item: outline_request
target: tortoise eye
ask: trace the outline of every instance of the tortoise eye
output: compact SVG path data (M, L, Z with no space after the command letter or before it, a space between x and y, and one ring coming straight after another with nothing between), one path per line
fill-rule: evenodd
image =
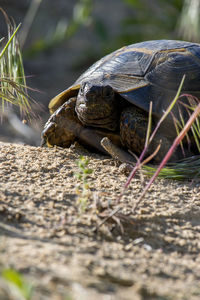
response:
M113 90L111 86L107 85L108 86L104 86L102 92L102 96L106 98L109 98L113 96L114 94Z

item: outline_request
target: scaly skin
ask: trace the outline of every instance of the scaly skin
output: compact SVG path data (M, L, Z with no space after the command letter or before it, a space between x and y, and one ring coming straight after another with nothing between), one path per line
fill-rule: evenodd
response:
M55 145L63 147L68 147L74 142L77 135L79 134L80 128L82 126L75 112L75 110L76 98L71 98L55 111L50 117L46 124L42 133L42 145L46 144L48 147L52 147Z
M89 146L103 153L108 154L105 150L101 145L101 141L103 137L107 137L112 140L114 144L121 146L120 138L118 133L114 133L106 131L99 129L86 127L80 122L75 111L76 98L72 98L67 101L59 108L53 113L45 125L44 129L42 133L42 145L47 145L48 147L52 147L55 145L63 147L69 147L76 140L78 140L84 144L84 145Z

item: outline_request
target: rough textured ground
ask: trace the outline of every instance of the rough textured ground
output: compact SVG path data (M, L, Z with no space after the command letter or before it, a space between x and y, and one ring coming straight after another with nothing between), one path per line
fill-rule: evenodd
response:
M77 147L66 149L55 148L51 149L45 149L22 145L1 143L0 148L0 258L1 268L11 267L21 272L34 286L34 293L32 299L43 300L51 299L55 300L68 299L76 300L93 299L117 300L172 299L200 299L200 202L199 183L177 182L162 180L158 180L139 207L135 215L126 215L130 212L132 204L140 194L142 187L140 177L134 179L127 193L118 204L116 200L126 179L125 175L120 174L119 170L113 160L97 155L88 154ZM78 171L76 161L81 153L85 155L90 159L89 167L94 170L88 181L91 191L85 213L79 214L80 206L77 201L76 189L77 179L72 175ZM120 213L116 215L114 219L110 219L96 231L96 227L109 212L117 207L121 207ZM8 299L5 286L0 288L0 299Z

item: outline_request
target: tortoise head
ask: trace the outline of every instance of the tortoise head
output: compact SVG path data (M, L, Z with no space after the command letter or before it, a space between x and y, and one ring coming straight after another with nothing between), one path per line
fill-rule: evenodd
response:
M108 85L103 85L85 82L87 83L82 83L82 84L77 97L76 108L76 112L80 120L84 125L97 127L104 128L111 130L115 130L117 126L117 109L115 99L115 93L112 87Z

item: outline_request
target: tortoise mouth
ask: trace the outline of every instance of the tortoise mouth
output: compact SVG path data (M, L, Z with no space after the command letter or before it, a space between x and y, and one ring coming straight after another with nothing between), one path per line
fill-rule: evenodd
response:
M95 102L93 103L90 103L89 107L87 104L79 102L75 109L79 119L84 125L103 128L114 131L117 127L117 113L115 109L103 101L100 103Z

